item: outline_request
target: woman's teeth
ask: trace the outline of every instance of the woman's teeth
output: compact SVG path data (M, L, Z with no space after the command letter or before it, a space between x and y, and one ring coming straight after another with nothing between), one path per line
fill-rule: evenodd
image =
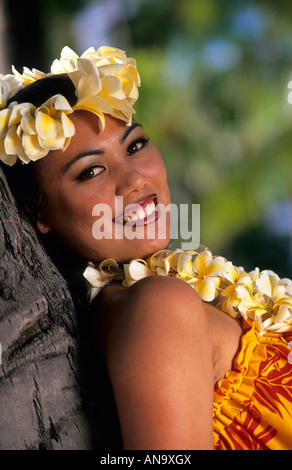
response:
M124 215L123 220L124 218L124 222L142 220L146 218L146 217L151 215L155 210L155 205L154 201L151 203L146 205L145 209L144 209L140 206L137 210L130 212L132 213L128 215Z

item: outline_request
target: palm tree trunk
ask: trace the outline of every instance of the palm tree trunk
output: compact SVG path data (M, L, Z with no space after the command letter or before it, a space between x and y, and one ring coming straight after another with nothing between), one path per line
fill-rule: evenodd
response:
M83 411L80 397L78 367L78 342L76 314L66 283L44 250L28 217L20 213L0 167L0 341L1 345L0 386L0 414L1 420L0 449L90 449L90 431L86 416Z

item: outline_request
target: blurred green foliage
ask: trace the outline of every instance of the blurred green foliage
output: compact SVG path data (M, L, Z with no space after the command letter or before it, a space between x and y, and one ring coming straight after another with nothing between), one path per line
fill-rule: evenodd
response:
M287 102L287 83L292 77L292 6L290 0L189 0L121 0L126 11L127 23L116 47L127 49L128 55L136 58L142 81L140 97L136 104L137 118L163 155L167 166L173 202L201 204L201 242L209 246L212 251L231 258L235 264L242 264L248 269L258 266L263 269L268 267L287 275L292 275L292 232L289 228L289 217L282 214L281 204L292 199L291 169L292 157L292 107ZM77 41L69 27L71 17L91 3L86 0L38 0L41 10L48 57L56 57L65 43L78 52ZM269 211L279 204L279 222L269 218ZM98 47L102 44L87 44Z

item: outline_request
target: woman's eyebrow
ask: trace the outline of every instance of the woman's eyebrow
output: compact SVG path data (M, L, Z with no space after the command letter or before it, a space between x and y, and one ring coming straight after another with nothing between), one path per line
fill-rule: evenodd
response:
M131 126L127 128L125 132L121 138L120 142L121 144L125 142L125 141L129 135L136 127L142 127L140 128L144 127L140 124L136 122L134 122Z
M105 153L105 151L100 149L90 149L92 150L87 150L78 154L71 160L66 164L62 170L62 173L63 175L68 171L70 167L80 159L87 156L94 155L101 155Z

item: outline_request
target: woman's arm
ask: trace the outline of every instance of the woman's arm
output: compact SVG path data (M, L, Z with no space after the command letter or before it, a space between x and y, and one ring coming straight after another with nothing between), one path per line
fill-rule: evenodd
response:
M212 416L213 386L214 382L213 371L212 344L208 337L208 327L205 310L201 301L193 289L185 283L177 279L155 277L142 280L126 290L122 291L111 304L105 324L106 339L105 344L106 358L120 420L125 449L213 449Z

